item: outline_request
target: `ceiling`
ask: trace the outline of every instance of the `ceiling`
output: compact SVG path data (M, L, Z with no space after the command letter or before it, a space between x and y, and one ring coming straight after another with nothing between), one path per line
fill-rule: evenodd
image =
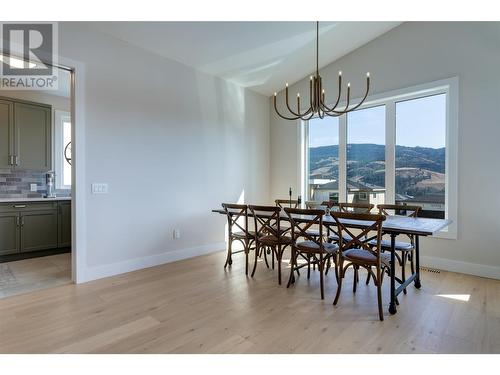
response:
M283 88L285 82L293 83L310 74L315 68L315 22L95 22L92 26L105 33L148 51L184 64L206 73L220 77L269 96ZM332 62L381 35L400 24L399 22L320 22L320 68Z

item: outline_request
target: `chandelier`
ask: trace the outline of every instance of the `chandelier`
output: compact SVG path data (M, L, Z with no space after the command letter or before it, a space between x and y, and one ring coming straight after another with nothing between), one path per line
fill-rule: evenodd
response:
M289 102L288 83L286 83L285 92L285 101L289 114L284 116L278 111L277 104L277 92L274 93L274 107L277 114L282 118L288 120L295 120L299 119L306 120L310 120L316 113L321 119L327 116L336 117L354 110L361 106L368 96L370 85L370 72L366 73L366 91L361 101L357 104L349 108L350 102L350 83L347 83L347 88L346 103L344 109L336 109L340 102L342 91L342 72L339 70L338 79L338 94L333 108L325 104L325 90L322 85L322 79L319 73L319 22L316 22L316 70L314 76L310 76L309 87L309 105L306 110L301 111L300 93L297 93L297 107L294 111L290 106Z

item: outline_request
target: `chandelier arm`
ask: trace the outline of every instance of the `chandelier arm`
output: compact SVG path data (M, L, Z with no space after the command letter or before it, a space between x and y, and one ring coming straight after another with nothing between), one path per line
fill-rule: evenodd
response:
M367 84L365 93L363 97L359 103L351 108L348 109L349 103L349 99L347 102L346 108L342 111L332 111L330 112L335 113L341 115L345 113L348 113L355 110L361 106L363 104L367 97L369 92L370 86L370 80L368 76L367 80Z
M288 91L288 87L286 87L285 90L285 100L287 108L291 114L297 118L297 119L300 118L302 119L303 117L308 115L312 110L313 112L313 108L311 107L305 112L301 114L300 111L300 103L297 108L297 112L293 111L289 104ZM298 98L298 104L300 101L299 96Z
M352 109L347 110L347 112L350 112L355 110L361 106L363 104L367 97L369 92L370 82L369 78L367 78L367 87L364 96L358 104L351 108Z
M275 94L274 99L274 108L279 117L280 117L286 120L296 120L300 118L300 116L294 117L288 117L283 115L278 111L277 106L277 99Z
M312 108L314 107L313 102L313 80L311 77L309 84L309 90L310 94L309 92L310 104L310 108Z
M325 112L326 115L330 117L340 117L343 113L327 112Z
M331 108L329 108L326 104L322 103L323 109L324 107L325 112L335 112L335 110L337 107L340 101L342 89L342 77L343 76L339 75L338 86L338 95L335 103L333 107Z
M348 83L347 94L347 96L346 105L343 111L340 112L346 113L350 103L350 88Z
M299 109L299 113L295 113L291 108L289 104L288 91L288 85L285 89L285 98L286 106L289 111L292 115L300 117L300 111Z

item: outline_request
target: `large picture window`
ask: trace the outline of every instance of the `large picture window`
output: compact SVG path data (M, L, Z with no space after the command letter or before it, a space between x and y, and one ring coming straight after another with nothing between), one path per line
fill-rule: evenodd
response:
M321 119L317 118L308 121L308 140L307 145L308 159L308 176L307 187L309 199L320 202L331 200L338 202L339 196L339 123L338 118L330 118Z
M446 93L403 101L396 103L395 189L396 193L395 202L403 204L415 204L422 207L421 216L428 217L445 218L446 168Z
M313 118L305 123L305 167L307 179L303 193L306 200L322 201L328 199L343 202L370 203L375 205L383 203L422 206L421 217L453 219L453 224L440 235L444 237L455 238L457 225L457 188L458 80L453 78L371 97L357 110L336 118Z
M371 203L375 205L385 203L385 105L358 110L347 114L347 178L346 182L347 198L347 202L352 203Z

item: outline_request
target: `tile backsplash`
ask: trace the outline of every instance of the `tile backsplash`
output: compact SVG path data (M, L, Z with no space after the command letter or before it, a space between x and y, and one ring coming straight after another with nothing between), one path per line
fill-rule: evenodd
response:
M29 170L22 170L0 169L0 198L34 198L43 197L46 193L46 173L44 172ZM55 190L56 196L70 196L71 194L69 190ZM37 183L37 191L33 193L30 189L30 184Z

